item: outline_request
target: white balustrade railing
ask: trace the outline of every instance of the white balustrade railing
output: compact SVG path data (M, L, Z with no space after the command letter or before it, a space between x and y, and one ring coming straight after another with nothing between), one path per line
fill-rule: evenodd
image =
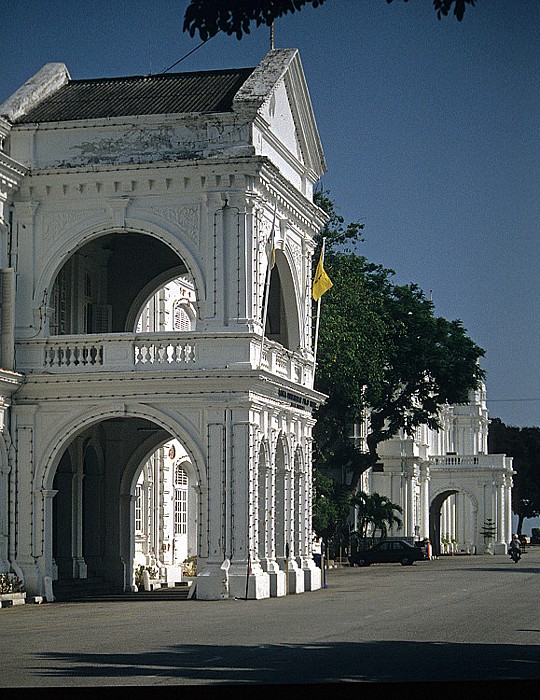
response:
M506 463L505 455L501 454L492 454L484 455L478 454L476 455L452 455L434 456L430 458L430 466L447 468L458 467L462 468L468 466L492 468L494 466L504 467Z
M17 370L26 373L86 373L98 371L145 371L173 369L198 369L215 370L236 368L241 369L262 369L306 387L313 387L313 362L270 340L265 343L262 360L260 354L260 337L249 335L186 333L164 333L55 336L16 341L16 360Z
M99 343L77 343L73 344L67 343L55 344L44 347L43 364L44 368L57 367L70 367L74 368L93 367L98 366L103 364L103 346Z
M187 365L196 361L195 344L191 342L167 341L158 341L149 340L142 342L136 342L134 345L134 365Z

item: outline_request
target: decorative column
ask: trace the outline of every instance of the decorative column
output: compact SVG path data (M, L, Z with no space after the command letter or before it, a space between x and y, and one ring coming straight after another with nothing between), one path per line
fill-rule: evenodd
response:
M505 554L507 549L507 544L505 540L506 512L506 500L507 494L505 486L505 478L503 474L497 479L496 486L497 512L496 531L495 554Z
M415 488L414 465L411 465L411 472L407 476L407 509L408 513L407 524L407 535L410 537L414 537L415 533L414 529L415 521L414 523L415 505Z
M8 496L10 467L9 464L2 464L0 467L0 572L9 571L8 554L8 543L9 521L8 517L9 511L9 500Z
M214 411L209 415L208 432L208 552L207 559L199 561L197 577L197 597L206 600L229 598L229 589L228 570L230 566L227 528L226 524L230 517L229 488L229 477L230 461L226 452L225 421L224 412Z
M420 483L421 491L421 500L420 533L422 540L430 537L429 529L429 517L430 495L429 491L430 487L430 477L429 464L424 462L421 466L421 479Z
M83 556L83 482L84 478L83 459L83 452L84 446L81 438L77 438L76 462L74 471L73 510L73 524L74 550L73 554L74 560L74 578L84 579L87 578L87 566Z
M512 532L512 477L507 475L505 482L505 506L506 512L504 536L505 543L508 544L511 542Z
M53 539L53 499L59 491L51 489L42 489L41 494L43 504L44 518L44 528L43 537L44 543L43 558L42 575L52 580L56 580L58 575L58 571L56 566L53 561L52 545Z
M255 519L257 494L255 469L254 438L255 427L249 420L249 415L244 411L233 411L232 432L232 459L231 490L232 504L230 520L232 552L229 573L229 597L256 599L270 597L270 584L268 574L262 570L255 547L256 539L255 533L256 525Z
M30 595L38 595L42 593L36 561L34 557L33 538L34 531L41 530L43 525L39 521L42 513L35 513L34 484L34 418L36 410L35 406L19 406L16 410L16 450L17 468L15 474L16 482L17 506L15 518L15 565L19 567L24 577L25 588Z
M269 432L268 438L271 446L271 465L269 465L269 478L268 509L269 515L267 549L267 560L266 569L269 576L270 588L270 597L280 597L286 595L286 577L285 572L281 570L277 560L276 540L277 536L276 520L278 501L277 493L278 487L277 482L276 457L276 438L277 430L268 428Z
M293 445L293 435L289 441L292 458L290 464L288 486L289 495L288 498L288 529L287 540L289 544L289 550L287 558L288 590L289 593L304 593L304 573L299 565L302 560L298 557L299 553L296 548L299 544L297 537L297 531L300 525L299 517L300 515L300 504L302 500L302 494L297 490L301 487Z
M312 480L312 449L311 426L307 426L303 429L309 432L309 437L304 434L304 442L305 446L303 470L303 489L304 497L302 517L303 541L303 545L301 561L301 566L304 572L304 591L311 591L320 589L322 584L322 569L316 565L312 554L313 542L312 519L313 489Z

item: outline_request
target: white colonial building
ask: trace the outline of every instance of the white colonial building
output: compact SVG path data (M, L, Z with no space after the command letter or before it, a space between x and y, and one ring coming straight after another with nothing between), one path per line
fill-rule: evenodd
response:
M502 454L488 454L487 442L489 421L486 403L486 391L483 385L478 390L470 392L468 405L445 406L440 415L441 428L437 431L422 426L410 437L402 433L379 445L380 462L364 474L361 488L368 493L376 492L387 497L403 509L401 530L394 527L389 530L389 536L418 540L429 539L434 553L506 553L512 534L511 508L512 458ZM493 527L493 538L485 538L481 532L491 523Z
M0 570L18 573L30 594L51 596L55 581L100 577L118 590L132 590L136 565L154 561L173 568L189 555L198 557L197 598L281 596L320 588L322 577L311 556L311 414L324 397L313 390L311 295L313 239L326 217L313 203L313 187L326 168L299 56L296 50L271 50L256 68L72 81L64 64L47 64L0 107L0 266L1 270L0 443ZM167 294L171 294L172 324L163 325Z

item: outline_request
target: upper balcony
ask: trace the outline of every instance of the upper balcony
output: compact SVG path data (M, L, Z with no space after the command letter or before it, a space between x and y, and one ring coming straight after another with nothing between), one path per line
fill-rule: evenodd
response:
M168 332L131 334L127 333L67 335L16 341L16 357L17 371L29 374L85 375L97 372L160 372L190 370L255 370L260 369L308 389L313 388L313 362L285 348L280 344L266 339L262 345L260 336L219 333L177 332Z
M432 456L430 459L430 469L435 469L439 468L444 469L465 469L469 467L477 469L511 469L512 465L512 458L504 454L478 454L468 455L450 455Z

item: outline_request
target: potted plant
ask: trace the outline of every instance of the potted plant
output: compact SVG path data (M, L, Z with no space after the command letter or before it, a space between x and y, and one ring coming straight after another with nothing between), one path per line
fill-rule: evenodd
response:
M195 577L197 574L197 557L193 555L186 558L182 564L183 570L184 575L188 577Z
M448 534L447 533L442 539L441 541L443 546L443 552L447 555L448 551L450 543L450 539Z
M0 607L9 607L7 606L25 604L26 594L23 583L15 574L3 573L0 576Z
M135 570L135 587L136 591L144 590L144 572L147 571L148 573L149 579L156 579L158 574L158 570L150 566L139 565Z
M494 554L494 541L496 533L496 526L491 518L487 518L480 532L484 539L484 553L489 554Z

